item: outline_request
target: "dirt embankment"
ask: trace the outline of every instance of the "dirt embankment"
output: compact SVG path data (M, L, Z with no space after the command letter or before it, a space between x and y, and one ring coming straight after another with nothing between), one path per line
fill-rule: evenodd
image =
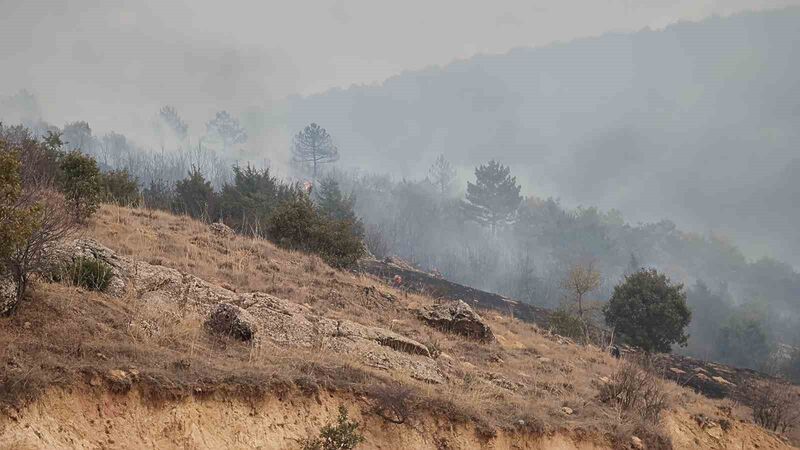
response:
M339 405L346 406L352 418L360 422L366 441L359 449L397 449L442 450L446 449L589 450L613 448L602 444L598 436L553 433L543 436L522 433L500 432L490 439L469 425L455 425L446 419L429 416L401 425L388 422L371 413L363 399L337 397L323 392L316 396L290 395L249 401L219 396L201 399L191 398L154 404L144 400L134 389L125 394L115 394L98 387L77 388L71 390L53 389L23 410L0 418L0 449L101 449L160 448L211 449L257 448L267 450L299 449L302 439L315 435L322 426L335 420ZM699 419L681 415L671 415L664 420L675 449L770 449L793 448L775 436L742 423L731 423L724 430L717 424L700 423ZM629 444L623 448L636 448Z
M346 405L353 419L361 423L366 440L360 449L532 449L590 450L604 448L587 440L556 434L540 437L502 433L492 438L482 437L479 432L467 425L455 426L447 420L427 417L410 424L397 425L385 421L372 414L361 414L364 404L358 399L341 400L324 393L314 398L300 395L283 398L273 397L250 402L236 399L215 398L199 400L190 398L158 405L148 404L134 390L127 394L114 394L98 390L75 389L71 391L53 390L13 417L0 419L0 449L37 449L98 448L119 449L144 448L222 449L226 448L299 449L301 439L316 435L320 427L335 420L339 405Z

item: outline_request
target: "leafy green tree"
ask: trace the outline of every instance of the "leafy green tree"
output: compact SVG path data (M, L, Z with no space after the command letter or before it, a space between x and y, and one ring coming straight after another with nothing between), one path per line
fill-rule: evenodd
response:
M623 282L615 287L613 295L604 308L605 319L608 325L614 327L615 330L626 343L639 347L646 351L669 352L674 343L685 347L688 337L684 331L691 319L691 312L686 302L686 297L681 284L672 284L666 275L659 273L653 269L641 270L631 275L626 276Z
M762 321L754 314L741 311L736 311L727 319L719 329L715 343L716 347L716 352L721 361L737 366L749 367L760 369L771 353L771 349L767 335L763 328Z
M336 162L339 158L339 152L330 134L323 128L314 122L307 126L294 137L294 143L292 151L294 162L301 165L310 165L312 170L312 181L316 183L319 165Z
M215 216L215 192L210 182L206 180L201 172L194 166L186 178L177 182L175 188L176 195L174 200L173 209L178 212L187 214L194 218L203 218L207 220L212 220Z
M137 201L139 196L139 188L137 180L130 175L126 169L120 170L113 170L106 173L102 174L101 179L103 196L103 200L107 202L115 202L124 205L128 205Z
M22 189L20 171L20 161L18 152L6 150L4 144L0 140L0 258L7 258L17 246L24 242L31 226L31 212L21 207Z
M19 151L9 150L6 144L0 139L0 275L11 279L16 287L15 299L0 298L0 314L7 314L13 312L26 290L31 273L39 272L49 265L47 255L54 242L61 240L72 231L73 223L66 211L62 200L50 194L51 190L36 185L24 186Z
M77 151L73 151L66 154L61 161L60 167L61 171L60 189L65 196L76 222L82 223L96 211L102 191L102 176L94 159Z
M487 165L481 165L475 169L476 183L468 182L467 187L465 210L471 219L489 226L493 233L498 224L511 222L522 200L520 193L521 186L516 183L516 177L511 176L509 167L505 166L492 159Z

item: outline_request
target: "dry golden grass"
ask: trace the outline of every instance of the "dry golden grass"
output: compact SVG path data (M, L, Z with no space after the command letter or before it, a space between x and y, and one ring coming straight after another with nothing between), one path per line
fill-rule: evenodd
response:
M655 446L660 436L656 425L645 425L599 399L601 377L611 378L620 363L595 347L572 344L526 323L495 312L482 312L497 337L497 342L482 344L423 326L415 317L413 309L434 302L431 298L395 290L368 276L331 269L317 257L280 249L265 240L243 237L224 239L214 236L204 223L166 213L103 205L84 233L123 255L184 271L238 292L261 291L310 306L319 314L387 328L437 348L437 363L449 379L444 385L430 385L365 367L341 355L332 356L316 351L267 345L260 348L207 335L202 328L202 318L166 305L150 306L131 298L117 299L63 285L40 283L12 318L0 320L0 378L6 388L0 394L0 403L7 405L28 401L49 385L66 385L81 379L114 384L105 374L118 368L135 374L136 385L155 399L186 395L209 395L220 391L241 395L285 394L291 390L313 395L323 389L365 396L378 414L408 424L421 411L474 422L489 436L497 427L541 434L559 430L614 442L647 426ZM684 413L718 414L719 402L708 401L672 383L664 382L669 406ZM387 300L381 293L391 294L396 300Z

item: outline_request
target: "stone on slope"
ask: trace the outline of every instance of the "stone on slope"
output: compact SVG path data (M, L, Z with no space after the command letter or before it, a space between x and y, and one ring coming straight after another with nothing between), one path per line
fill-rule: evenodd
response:
M227 303L219 303L213 310L205 322L205 326L217 333L230 336L243 341L251 341L257 331L257 327L254 318L245 310L237 306Z
M476 312L467 304L460 300L455 302L436 304L429 306L418 311L418 317L427 324L442 331L459 334L467 337L483 341L490 341L494 339L494 335L490 328Z
M7 315L11 313L15 308L18 302L17 295L16 283L12 280L8 278L0 278L0 316Z

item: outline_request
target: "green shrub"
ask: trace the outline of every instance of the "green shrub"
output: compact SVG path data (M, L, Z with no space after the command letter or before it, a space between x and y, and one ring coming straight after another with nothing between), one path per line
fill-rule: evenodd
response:
M60 167L61 171L60 188L64 195L76 221L81 223L96 211L102 190L101 179L102 177L95 160L89 156L84 155L76 150L67 154L62 158Z
M266 229L268 237L277 244L283 247L318 254L331 266L342 268L351 266L356 263L358 259L364 255L364 245L356 229L356 224L349 220L332 219L321 214L315 209L310 199L304 195L298 195L293 198L282 203L268 219Z
M113 271L111 266L102 261L93 258L81 257L76 260L70 265L63 269L61 274L57 274L54 278L58 280L69 279L75 286L80 286L93 291L105 291L113 277Z
M137 201L139 196L139 189L137 180L129 175L128 170L114 170L101 175L101 181L104 201L117 203L123 205L129 205Z
M364 436L358 432L359 425L356 421L349 421L347 409L343 406L339 406L339 415L336 423L324 426L320 431L319 437L303 441L303 450L352 450L361 443L365 441Z
M582 339L585 335L585 324L583 320L563 309L557 309L551 315L549 321L551 331L562 336L574 339Z

